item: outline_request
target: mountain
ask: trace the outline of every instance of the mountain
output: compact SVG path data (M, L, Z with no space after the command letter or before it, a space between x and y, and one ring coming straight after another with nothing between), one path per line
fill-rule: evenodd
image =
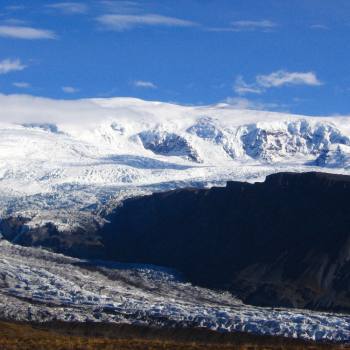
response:
M197 327L224 332L244 331L257 334L276 335L324 341L349 341L349 224L349 181L350 117L311 117L259 111L237 110L226 104L210 106L185 106L123 98L58 101L27 96L6 96L0 94L0 319L40 322L53 321L117 323L158 327ZM315 173L321 170L329 174Z
M89 99L73 101L61 101L25 96L0 96L0 196L1 214L3 218L20 216L26 219L26 226L31 228L53 222L60 232L80 228L84 230L92 225L103 225L105 215L125 198L166 190L189 187L201 188L224 184L230 180L262 181L268 174L284 171L294 171L298 172L325 169L329 172L349 174L350 118L342 117L312 117L262 111L238 110L226 104L207 106L185 106L127 98Z
M281 173L268 176L264 183L228 182L226 187L214 187L210 189L185 189L156 194L127 200L108 217L109 223L104 226L102 235L109 258L121 261L148 263L174 268L182 272L193 283L216 289L229 291L247 303L262 306L281 306L350 312L350 176L310 172L301 174L291 173Z

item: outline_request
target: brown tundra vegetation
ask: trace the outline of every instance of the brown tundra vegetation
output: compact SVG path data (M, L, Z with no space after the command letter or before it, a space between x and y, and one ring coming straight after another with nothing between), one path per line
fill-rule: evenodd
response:
M0 322L0 350L7 350L200 350L204 349L213 350L298 350L306 349L311 350L323 350L350 349L350 346L342 344L319 344L297 340L278 337L270 337L256 336L243 333L229 334L219 334L214 332L189 329L155 329L131 326L81 324L58 323L40 324Z

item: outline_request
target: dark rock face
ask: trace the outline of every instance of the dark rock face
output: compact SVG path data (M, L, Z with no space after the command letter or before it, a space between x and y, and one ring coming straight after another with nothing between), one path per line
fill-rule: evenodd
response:
M32 227L27 225L30 219L17 216L5 218L0 220L0 236L13 243L25 246L39 247L43 247L59 253L84 258L99 258L103 257L104 249L101 243L98 234L98 223L92 223L89 228L78 228L73 231L59 231L55 225L49 222L41 226Z
M138 135L145 149L150 150L156 154L166 155L170 155L183 156L193 161L197 162L201 162L200 158L196 151L185 138L173 133L164 132L154 130L156 131L142 132Z
M108 257L116 260L157 264L178 269L186 275L192 282L212 288L228 290L242 298L245 302L265 306L301 307L350 312L350 176L315 173L281 173L268 176L265 182L253 184L236 182L229 182L226 188L214 188L206 190L187 189L155 194L128 200L109 217L110 222L101 232Z

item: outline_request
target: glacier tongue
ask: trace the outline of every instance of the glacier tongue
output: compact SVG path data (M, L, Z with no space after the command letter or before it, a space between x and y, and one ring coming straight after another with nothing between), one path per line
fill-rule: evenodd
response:
M332 172L349 173L350 118L340 117L309 117L259 111L235 110L226 105L193 107L123 98L59 101L37 98L32 100L27 96L0 96L1 109L0 140L0 200L3 216L20 215L32 218L33 225L49 221L59 224L61 229L68 228L82 220L89 220L89 216L98 217L100 212L128 196L181 187L222 185L228 180L241 180L254 181L261 180L268 174L280 171L300 171L325 169Z
M275 309L250 306L233 297L228 293L221 293L193 286L182 280L174 271L154 266L123 264L100 261L89 262L52 253L35 248L20 247L0 240L0 317L7 319L39 321L59 320L68 321L118 322L164 326L183 326L202 327L219 331L243 331L259 334L277 335L317 340L350 341L350 319L348 315L320 313L303 310Z

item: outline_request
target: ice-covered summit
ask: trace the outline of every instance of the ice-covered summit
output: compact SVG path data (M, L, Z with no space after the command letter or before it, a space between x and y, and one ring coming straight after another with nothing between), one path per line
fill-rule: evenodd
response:
M19 213L36 218L33 222L51 221L73 225L76 216L95 214L124 197L140 193L187 186L204 186L212 184L220 184L232 179L247 180L262 179L267 174L279 171L300 171L325 168L332 172L349 173L350 117L311 117L272 112L233 109L229 105L199 106L185 106L127 98L93 99L62 101L14 95L10 96L0 95L0 199L4 216Z

